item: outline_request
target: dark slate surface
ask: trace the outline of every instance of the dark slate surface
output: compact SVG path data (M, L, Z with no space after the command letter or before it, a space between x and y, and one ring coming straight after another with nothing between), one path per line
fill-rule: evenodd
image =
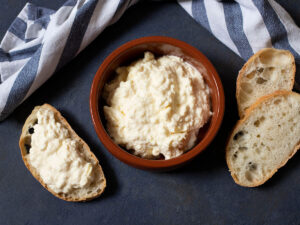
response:
M300 224L300 155L298 154L268 182L261 187L249 189L240 187L234 183L228 171L224 158L224 145L229 132L238 118L236 104L234 96L236 75L244 62L193 20L174 2L146 2L140 3L128 10L119 22L110 27L74 60L57 73L26 101L6 120L0 124L0 224L31 224L121 224L262 224ZM176 171L165 173L153 173L132 168L120 162L108 153L97 138L89 113L89 92L93 77L104 58L121 44L136 38L151 35L164 35L180 39L198 48L212 61L220 75L224 86L226 98L226 110L223 124L219 133L208 149L190 164ZM102 197L87 203L68 203L54 197L37 182L26 169L22 161L18 145L18 141L23 123L35 105L39 105L46 102L52 104L60 110L76 131L89 145L100 160L107 178L108 186ZM25 4L26 0L1 0L0 15L0 37L2 38L10 23ZM300 9L295 0L280 1L300 24ZM65 1L62 0L35 0L39 5L56 9Z

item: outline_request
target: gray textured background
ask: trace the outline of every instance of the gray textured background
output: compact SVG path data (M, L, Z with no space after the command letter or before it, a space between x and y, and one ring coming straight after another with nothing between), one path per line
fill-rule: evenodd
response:
M234 95L236 75L244 62L199 25L175 2L153 2L147 1L136 5L126 12L119 22L105 30L94 42L75 59L57 73L26 101L6 120L0 124L0 224L74 224L224 224L300 224L300 157L299 153L266 184L258 188L242 188L234 183L228 171L224 157L224 145L229 132L238 118ZM151 35L164 35L180 39L194 46L204 53L214 64L223 82L226 98L226 108L224 120L219 133L209 148L190 164L176 171L165 173L153 173L132 168L120 162L108 153L97 138L89 113L89 91L95 73L106 56L123 43L136 38ZM68 203L54 197L43 188L26 169L21 158L18 141L23 123L35 105L46 103L50 103L60 110L78 134L87 142L102 164L108 183L107 189L101 197L89 203ZM0 0L0 39L4 34L10 24L25 4L26 0ZM300 4L293 0L279 1L288 10L299 25L300 21ZM64 0L36 0L30 2L57 10Z

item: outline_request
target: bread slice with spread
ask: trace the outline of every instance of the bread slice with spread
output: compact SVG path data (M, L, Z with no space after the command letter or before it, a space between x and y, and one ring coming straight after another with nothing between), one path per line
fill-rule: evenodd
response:
M96 157L91 151L89 147L74 131L65 119L55 108L48 104L35 107L25 122L20 139L19 144L21 150L21 154L25 165L35 178L50 192L58 198L68 201L85 201L93 199L101 195L106 186L106 180L101 167Z
M252 187L260 185L267 181L280 168L285 165L288 160L294 155L300 146L300 94L287 91L278 91L272 94L261 98L247 110L244 118L238 122L229 139L226 150L226 160L230 171L233 178L236 183L243 186Z
M279 90L284 90L291 91L293 87L294 83L295 73L295 61L293 56L290 52L286 50L282 50L271 48L266 48L261 50L252 56L246 63L240 71L237 79L236 90L236 95L238 106L239 114L241 118L244 116L245 112L257 99L261 97L272 93Z

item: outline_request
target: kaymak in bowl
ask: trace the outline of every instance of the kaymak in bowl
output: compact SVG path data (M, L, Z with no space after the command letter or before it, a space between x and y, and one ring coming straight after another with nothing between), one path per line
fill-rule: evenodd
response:
M209 119L212 114L210 100L210 92L200 72L193 66L177 56L167 55L156 58L151 52L144 52L144 58L132 63L128 66L119 67L116 69L117 77L104 86L103 96L107 104L104 108L104 112L107 123L107 128L108 132L115 142L129 150L135 155L149 159L155 159L159 158L170 159L181 155L193 147L196 143L199 130Z
M224 94L221 81L215 69L208 59L197 49L182 41L167 37L157 36L136 39L128 42L116 49L103 61L96 74L92 84L90 95L90 110L93 123L98 136L105 147L110 153L123 162L137 168L158 171L165 171L175 169L189 162L204 150L214 138L221 124L224 112Z

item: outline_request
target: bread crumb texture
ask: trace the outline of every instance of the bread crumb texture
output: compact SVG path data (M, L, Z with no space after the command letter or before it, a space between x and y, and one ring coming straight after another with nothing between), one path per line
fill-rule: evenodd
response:
M278 90L292 90L293 85L294 81L294 76L295 70L294 59L291 53L285 50L280 50L269 48L270 49L265 49L259 52L249 59L240 72L238 80L237 95L239 107L240 116L243 116L245 111L259 98L265 95L270 94Z
M300 135L300 98L298 94L292 93L293 94L278 95L261 103L248 114L243 122L235 129L227 146L227 161L232 175L239 184L246 186L255 186L264 182L276 172L294 153L295 149L299 143Z

